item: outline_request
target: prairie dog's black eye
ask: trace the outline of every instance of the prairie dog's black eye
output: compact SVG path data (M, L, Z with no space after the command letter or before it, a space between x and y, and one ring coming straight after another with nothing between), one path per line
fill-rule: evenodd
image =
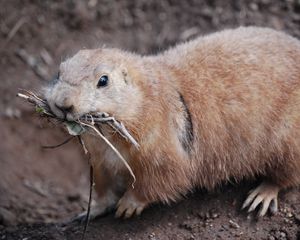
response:
M109 80L107 75L102 75L99 79L97 85L98 88L101 87L107 86L108 82L108 80Z

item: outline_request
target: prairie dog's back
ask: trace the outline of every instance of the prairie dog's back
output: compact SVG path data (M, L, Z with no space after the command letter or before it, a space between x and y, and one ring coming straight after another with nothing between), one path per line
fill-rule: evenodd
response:
M195 161L199 163L199 169L207 169L206 174L199 170L199 181L206 186L213 186L222 179L232 177L238 179L245 176L249 176L268 171L268 167L280 162L273 163L274 154L282 156L291 151L300 153L300 133L298 138L294 138L292 143L289 139L295 134L296 129L300 129L300 44L298 40L283 33L269 29L252 27L242 28L232 30L227 30L206 36L178 46L163 53L162 60L168 67L175 77L176 82L190 109L198 142L194 144L196 150L195 155ZM300 167L299 160L292 163Z
M287 58L286 53L291 54L295 54L299 56L300 52L299 48L300 46L299 40L282 32L277 31L269 28L251 27L242 27L235 29L231 29L225 30L194 39L178 45L162 53L164 57L164 61L172 65L186 65L198 64L203 61L205 62L209 62L209 60L227 62L233 64L238 63L237 61L253 61L259 56L264 59L268 59L268 64L273 63L279 63L277 57Z

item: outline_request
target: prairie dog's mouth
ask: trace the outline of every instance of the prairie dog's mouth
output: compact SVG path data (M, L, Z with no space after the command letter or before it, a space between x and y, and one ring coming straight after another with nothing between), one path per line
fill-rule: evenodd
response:
M90 112L88 113L81 114L77 119L79 120L90 121L96 120L98 121L102 121L104 122L113 118L107 113L105 112Z
M65 120L66 119L68 121L73 121L77 120L76 116L73 116L75 115L71 113L67 113L66 116Z
M51 107L51 109L54 115L58 118L64 121L76 121L80 115L72 112L65 111L59 108L55 107L56 108Z

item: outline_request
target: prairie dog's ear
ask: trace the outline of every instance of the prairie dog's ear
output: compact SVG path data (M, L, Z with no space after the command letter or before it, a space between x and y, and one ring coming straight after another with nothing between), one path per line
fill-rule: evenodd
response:
M126 77L128 73L127 68L123 66L120 68L123 70L121 70L124 77Z
M121 70L125 83L128 84L129 82L128 72L126 67L123 66L122 65Z

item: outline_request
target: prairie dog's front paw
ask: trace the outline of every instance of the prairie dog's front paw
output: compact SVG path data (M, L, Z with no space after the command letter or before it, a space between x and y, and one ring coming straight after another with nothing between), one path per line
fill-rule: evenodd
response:
M103 216L107 213L111 212L114 209L119 198L118 197L112 190L108 190L103 196L99 197L96 201L92 201L92 204L90 212L89 219L92 220L98 217ZM84 211L73 218L68 222L82 222L86 220L87 216L87 211Z
M131 191L127 191L119 201L117 205L117 209L116 212L115 217L120 218L118 217L124 216L124 218L129 218L135 214L137 216L141 214L141 213L147 205L148 204L144 201L138 200Z

